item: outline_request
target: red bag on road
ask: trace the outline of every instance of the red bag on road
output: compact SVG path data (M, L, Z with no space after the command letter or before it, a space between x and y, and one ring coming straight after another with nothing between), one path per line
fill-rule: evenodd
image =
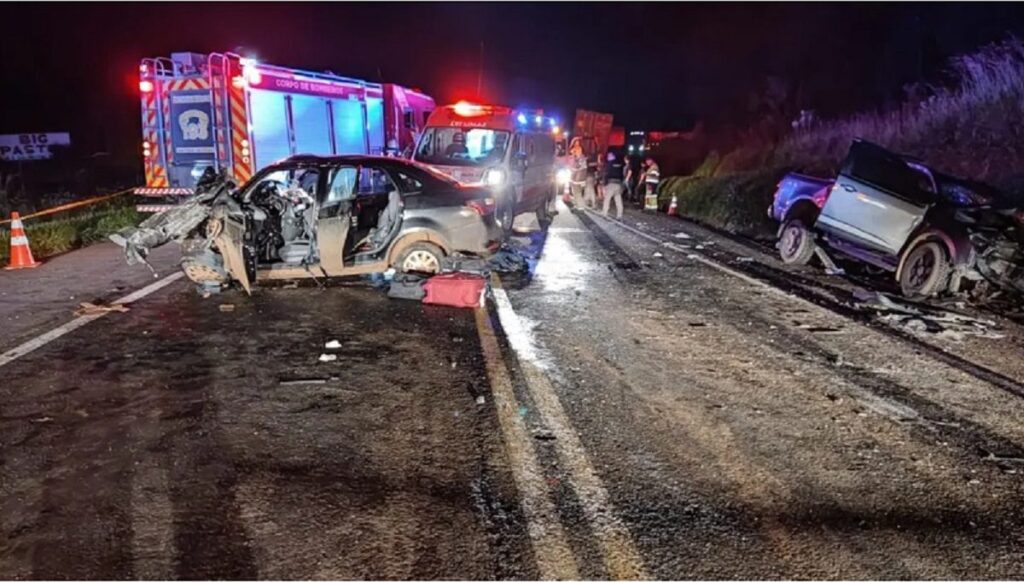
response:
M483 293L486 283L486 279L480 275L468 273L455 272L437 275L426 281L423 286L426 293L422 303L430 304L472 308L480 306L483 301Z

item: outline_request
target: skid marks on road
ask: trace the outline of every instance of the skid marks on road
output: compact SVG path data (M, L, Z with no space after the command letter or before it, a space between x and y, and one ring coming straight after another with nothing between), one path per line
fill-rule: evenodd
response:
M969 428L961 432L974 434L973 440L989 440L992 446L1011 452L1024 442L1024 426L1006 421L1005 409L1024 409L1024 401L1014 393L991 389L1002 385L987 382L987 376L939 358L922 358L917 343L908 345L901 339L849 319L702 255L679 251L676 257L685 262L695 261L750 284L749 293L765 293L765 299L753 303L736 300L733 306L746 320L757 323L769 337L774 335L800 357L814 357L831 366L852 384L851 395L859 398L876 411L896 421L931 418L947 424L935 426L951 427L960 418L960 424ZM663 243L660 238L619 222L605 221L653 243ZM801 313L796 317L784 315L794 307ZM674 243L664 243L670 249Z

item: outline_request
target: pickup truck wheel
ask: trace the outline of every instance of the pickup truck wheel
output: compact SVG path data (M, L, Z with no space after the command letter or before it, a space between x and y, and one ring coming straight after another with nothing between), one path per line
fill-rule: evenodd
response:
M784 226L778 240L777 245L781 259L786 264L803 265L808 264L814 254L815 246L813 234L800 219L790 219Z
M404 273L419 273L432 275L440 272L441 264L444 254L442 250L434 244L421 242L417 242L404 249L397 257L392 266L397 270Z
M909 250L900 273L899 281L902 294L907 297L929 297L942 293L948 289L951 267L946 251L940 243L935 241L922 241Z

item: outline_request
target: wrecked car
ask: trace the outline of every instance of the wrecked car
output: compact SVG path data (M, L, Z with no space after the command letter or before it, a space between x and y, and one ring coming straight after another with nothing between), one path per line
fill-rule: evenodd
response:
M182 245L181 267L189 278L200 285L223 285L235 280L248 292L258 280L329 277L378 273L393 268L402 272L439 273L444 257L456 252L466 255L488 256L500 247L503 234L494 219L494 200L489 190L465 186L428 167L401 159L364 156L323 157L300 155L266 167L239 189L224 176L202 183L194 197L182 205L150 217L138 227L110 237L124 248L128 263L144 262L150 249L174 240Z
M780 222L777 245L783 263L806 264L817 254L826 265L831 261L819 243L845 256L892 273L905 297L923 297L988 288L1024 292L1024 256L1021 251L1021 217L1016 206L1005 195L985 185L945 175L908 156L896 154L874 144L859 139L852 144L836 180L826 180L790 173L779 184L768 214Z

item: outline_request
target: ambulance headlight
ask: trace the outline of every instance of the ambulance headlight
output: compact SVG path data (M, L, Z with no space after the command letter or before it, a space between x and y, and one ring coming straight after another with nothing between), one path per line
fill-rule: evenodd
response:
M483 180L484 183L490 186L499 186L504 184L507 176L504 170L499 168L490 168L484 173Z
M567 168L562 168L557 171L556 176L556 183L563 186L569 183L571 176L571 170Z

